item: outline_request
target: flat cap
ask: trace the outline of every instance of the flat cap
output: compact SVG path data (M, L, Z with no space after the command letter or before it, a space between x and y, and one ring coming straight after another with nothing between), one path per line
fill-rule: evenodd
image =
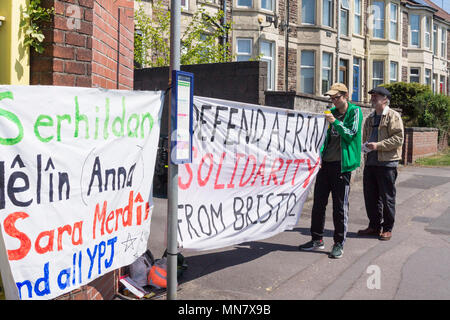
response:
M372 94L378 94L382 95L386 97L390 100L391 98L391 94L386 88L379 86L372 89L367 93Z

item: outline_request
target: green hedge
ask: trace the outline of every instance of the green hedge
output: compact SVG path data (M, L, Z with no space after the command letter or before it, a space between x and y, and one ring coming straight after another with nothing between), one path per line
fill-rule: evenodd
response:
M440 137L444 134L448 134L450 130L450 97L442 94L434 94L429 86L421 84L415 83L396 82L391 84L383 84L382 86L388 89L392 94L390 106L394 108L398 108L402 110L402 116L405 126L412 127L431 127L438 128Z
M405 123L405 126L419 126L417 122L418 116L424 111L416 106L415 99L420 95L426 93L432 93L432 92L429 86L416 83L395 82L397 83L385 84L381 85L389 90L392 96L391 99L390 106L394 108L398 108L402 110L402 117Z

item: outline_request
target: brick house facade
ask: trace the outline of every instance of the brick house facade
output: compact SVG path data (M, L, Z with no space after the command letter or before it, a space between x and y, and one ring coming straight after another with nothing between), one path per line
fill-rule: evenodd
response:
M201 5L211 12L226 8L227 20L233 22L233 29L228 36L235 61L244 61L256 58L261 55L260 59L269 62L267 89L271 91L295 91L300 94L310 94L321 98L333 82L343 82L349 87L351 99L356 102L368 103L370 98L367 92L378 84L401 81L408 82L417 82L429 85L435 93L449 94L450 64L450 14L429 0L366 0L340 1L340 8L336 0L313 0L309 1L293 0L182 0L182 16L186 22ZM289 3L289 21L288 50L286 50L286 30L285 26L288 6ZM413 22L419 20L417 29L411 30L411 17ZM169 0L163 0L163 5L169 10ZM376 20L381 23L375 27L372 23ZM288 77L287 88L285 88L286 72ZM411 40L413 33L418 42ZM146 1L146 6L150 7L151 1ZM277 21L276 25L268 20ZM286 51L289 57L286 63Z

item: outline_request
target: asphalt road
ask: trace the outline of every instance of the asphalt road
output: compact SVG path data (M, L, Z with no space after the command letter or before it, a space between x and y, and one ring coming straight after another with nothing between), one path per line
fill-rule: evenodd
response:
M213 251L191 252L182 252L187 259L188 267L180 281L177 299L203 300L250 299L254 300L348 299L364 300L383 299L450 299L450 168L429 168L409 166L399 168L397 183L397 210L393 238L389 241L381 241L372 237L361 238L357 236L357 231L368 226L365 210L361 181L354 181L351 188L349 222L344 257L338 260L327 258L333 244L333 228L330 200L325 227L325 250L321 252L298 252L298 245L310 240L309 232L312 201L306 203L298 224L293 230L284 232L268 239L246 243ZM167 199L154 198L154 208L149 247L156 258L160 257L165 249L166 229Z

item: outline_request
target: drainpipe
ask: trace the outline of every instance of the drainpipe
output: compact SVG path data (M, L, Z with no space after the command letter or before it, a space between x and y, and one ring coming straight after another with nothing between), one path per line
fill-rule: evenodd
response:
M288 92L288 58L289 54L288 52L289 38L289 30L290 10L290 0L286 0L286 14L285 33L285 91Z
M338 8L337 9L337 29L336 48L336 79L335 83L339 81L339 64L340 40L341 35L340 24L340 16L341 0L338 0L337 3Z
M436 81L435 85L434 83L434 78L435 66L434 61L435 57L434 50L434 43L436 40L435 38L432 44L433 45L432 50L432 65L431 78L431 82L433 94L434 92L435 94L434 90L437 89L437 78ZM434 35L434 32L433 33Z
M227 0L223 0L223 5L222 9L224 14L223 19L223 21L222 25L225 30L225 33L222 38L222 43L224 47L225 47L228 41L228 29L225 28L225 26L227 22ZM225 50L223 55L224 62L226 62L226 54Z
M367 21L366 25L366 29L363 31L365 32L364 47L365 51L364 55L365 59L364 64L364 89L363 91L361 87L361 92L363 96L362 98L363 98L364 103L368 103L367 97L367 93L369 88L369 55L370 37L369 28L367 27L368 21ZM366 10L366 16L368 16L368 10ZM400 68L400 63L399 66Z

